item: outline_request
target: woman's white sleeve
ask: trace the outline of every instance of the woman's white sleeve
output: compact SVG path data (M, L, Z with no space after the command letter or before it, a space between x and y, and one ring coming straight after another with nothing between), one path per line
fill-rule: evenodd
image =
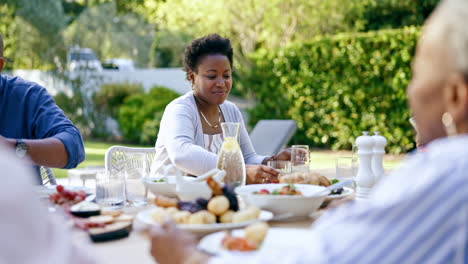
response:
M210 152L200 146L195 144L195 138L196 132L194 124L194 114L188 106L178 104L170 105L165 111L165 117L161 123L161 129L163 129L163 138L168 154L170 160L177 168L189 174L198 176L203 174L216 167L217 162L217 158L216 154Z

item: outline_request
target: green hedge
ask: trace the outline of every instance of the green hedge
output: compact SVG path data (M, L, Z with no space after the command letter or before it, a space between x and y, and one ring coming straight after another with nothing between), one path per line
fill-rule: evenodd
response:
M253 126L258 120L280 118L296 120L298 127L292 143L308 144L314 147L322 147L336 149L350 149L355 139L363 131L372 131L379 130L387 139L389 143L387 149L394 153L404 152L414 148L414 134L408 121L409 115L405 91L411 76L410 66L419 32L419 28L409 27L404 29L377 31L366 33L343 34L318 38L309 43L296 44L276 50L260 50L251 56L253 65L247 69L241 69L243 76L242 86L250 88L250 92L256 96L257 106L250 111L250 122Z
M111 83L102 85L101 86L100 90L93 94L93 101L95 106L97 110L107 114L114 118L118 117L119 108L124 102L126 98L132 95L139 94L144 92L143 86L138 83Z
M148 93L141 93L130 96L125 99L124 103L120 106L118 116L118 122L125 140L133 143L150 144L154 145L159 128L159 124L166 105L179 96L179 94L167 88L155 86Z

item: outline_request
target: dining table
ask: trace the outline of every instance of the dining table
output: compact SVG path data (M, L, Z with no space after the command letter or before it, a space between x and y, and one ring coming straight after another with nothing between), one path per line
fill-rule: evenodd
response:
M116 240L91 244L91 247L99 263L110 263L114 264L123 263L127 263L152 264L156 263L150 253L150 247L151 241L147 231L140 230L139 223L135 222L134 225L135 226L134 230L128 237ZM297 221L272 221L268 223L270 227L306 229L310 227L310 226L316 218L310 218Z
M98 263L110 263L114 264L125 263L136 263L143 264L156 263L150 253L151 240L147 226L135 217L133 224L133 229L128 237L110 241L97 243L89 242L90 253L96 258ZM297 220L286 219L281 221L276 220L268 222L269 226L273 228L283 228L306 229L310 228L311 224L325 212L328 207L323 207L311 214L309 218ZM138 212L154 207L153 200L154 196L150 196L148 200L148 205L137 208L124 208L123 213L136 216ZM80 230L74 230L75 241L86 239L87 233ZM334 171L330 169L320 171L328 177L334 175ZM355 199L353 195L342 199ZM200 235L198 238L201 239Z

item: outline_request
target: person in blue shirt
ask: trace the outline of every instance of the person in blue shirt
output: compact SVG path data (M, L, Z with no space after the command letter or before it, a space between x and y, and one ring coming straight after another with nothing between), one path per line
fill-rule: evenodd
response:
M10 146L16 150L16 155L22 158L27 156L34 165L58 168L73 168L83 161L85 157L84 146L80 132L55 103L52 96L47 92L45 88L35 83L24 80L18 77L13 77L1 74L5 61L3 54L3 40L0 34L0 142ZM36 182L40 184L41 180L39 174Z

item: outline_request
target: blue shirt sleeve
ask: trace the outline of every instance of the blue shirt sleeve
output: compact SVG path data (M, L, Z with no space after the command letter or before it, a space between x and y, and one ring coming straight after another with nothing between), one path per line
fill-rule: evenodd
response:
M29 126L32 130L32 137L38 139L49 138L51 137L59 139L64 145L68 155L68 161L65 167L67 169L74 168L85 159L85 155L83 141L80 132L66 116L64 113L55 103L52 96L48 94L44 88L37 85L36 87L36 93L31 90L30 99L32 104L35 104L36 107L30 108L31 112L28 113L30 125Z

